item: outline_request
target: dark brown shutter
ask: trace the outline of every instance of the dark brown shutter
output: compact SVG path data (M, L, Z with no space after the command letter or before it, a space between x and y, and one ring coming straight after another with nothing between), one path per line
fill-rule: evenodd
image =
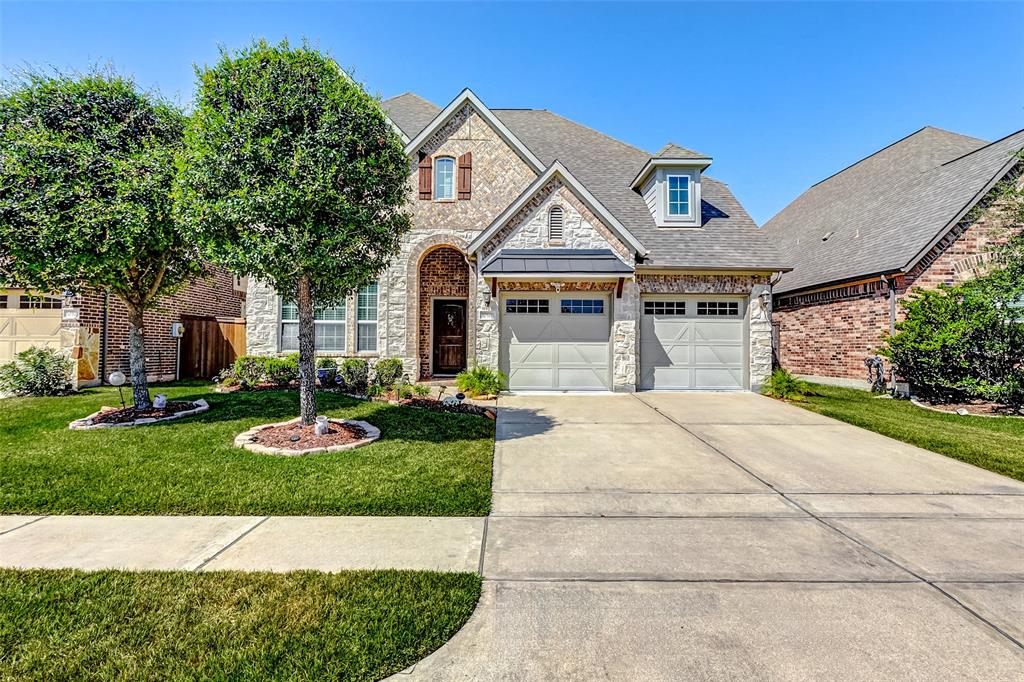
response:
M419 199L424 200L432 200L432 159L428 155L421 153L420 156L418 170L418 189Z
M458 200L468 200L471 198L472 176L472 152L467 152L458 158Z

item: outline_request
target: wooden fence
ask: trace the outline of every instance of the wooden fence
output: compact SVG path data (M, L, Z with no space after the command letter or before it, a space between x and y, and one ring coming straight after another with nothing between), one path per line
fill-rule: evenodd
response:
M185 326L185 333L181 341L181 356L180 373L182 378L211 378L221 370L233 364L237 357L245 353L246 343L246 328L244 318L223 318L188 316L183 316L182 321Z

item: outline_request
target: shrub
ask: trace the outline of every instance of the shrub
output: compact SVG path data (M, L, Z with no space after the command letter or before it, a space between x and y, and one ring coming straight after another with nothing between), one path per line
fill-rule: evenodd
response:
M366 388L366 395L371 398L376 398L385 395L386 391L385 387L378 384L374 384Z
M321 386L325 387L334 385L335 377L337 373L337 362L332 358L323 357L317 360L316 365L318 378L323 371L323 377L321 381Z
M297 380L299 375L299 371L297 358L289 357L279 358L272 357L266 358L265 365L265 380L279 386L286 386L293 380Z
M260 384L264 379L266 374L265 367L266 357L260 356L244 355L236 358L233 373L238 379L252 385Z
M430 387L424 384L415 384L412 388L415 395L419 397L424 397L428 396L431 392Z
M905 319L896 325L897 333L885 340L885 346L880 352L891 360L899 377L911 383L915 395L940 403L973 398L983 398L1018 408L1024 403L1021 387L1024 371L1024 325L1020 319L1021 310L1013 306L1024 293L1024 282L1005 269L954 287L944 287L934 291L917 290L901 304L905 312Z
M797 401L802 401L807 394L811 392L810 384L799 379L783 368L777 368L762 386L761 390L762 394L776 398Z
M460 391L471 397L486 395L497 395L506 385L507 378L502 372L483 366L477 366L472 369L461 372L456 376L456 382Z
M0 367L0 391L8 392L18 395L47 396L61 395L70 392L72 364L63 353L52 349L32 347L17 354L14 360Z
M362 393L366 391L368 383L368 364L366 360L359 358L346 358L342 363L339 370L343 385L345 389L351 392Z
M319 369L337 369L338 365L336 360L333 358L325 357L317 359L316 366Z
M386 387L391 387L402 377L403 371L403 366L401 360L393 358L379 360L374 367L376 383L381 386Z
M414 391L413 386L408 384L401 384L397 389L398 397L402 399L408 399L413 397Z

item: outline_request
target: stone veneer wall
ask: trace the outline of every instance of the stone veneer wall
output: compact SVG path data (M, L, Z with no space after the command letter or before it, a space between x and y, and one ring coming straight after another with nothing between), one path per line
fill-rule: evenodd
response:
M770 376L773 365L772 340L772 315L770 295L770 275L675 275L637 274L639 293L746 295L748 299L749 375L751 390L757 391L763 382Z

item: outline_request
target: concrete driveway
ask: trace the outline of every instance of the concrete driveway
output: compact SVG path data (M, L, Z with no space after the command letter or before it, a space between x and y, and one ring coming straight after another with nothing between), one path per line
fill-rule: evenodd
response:
M475 615L452 641L395 680L526 680L899 679L1020 680L1024 666L1024 484L782 403L750 394L643 393L633 396L525 396L500 400L492 513L485 528L483 595Z

